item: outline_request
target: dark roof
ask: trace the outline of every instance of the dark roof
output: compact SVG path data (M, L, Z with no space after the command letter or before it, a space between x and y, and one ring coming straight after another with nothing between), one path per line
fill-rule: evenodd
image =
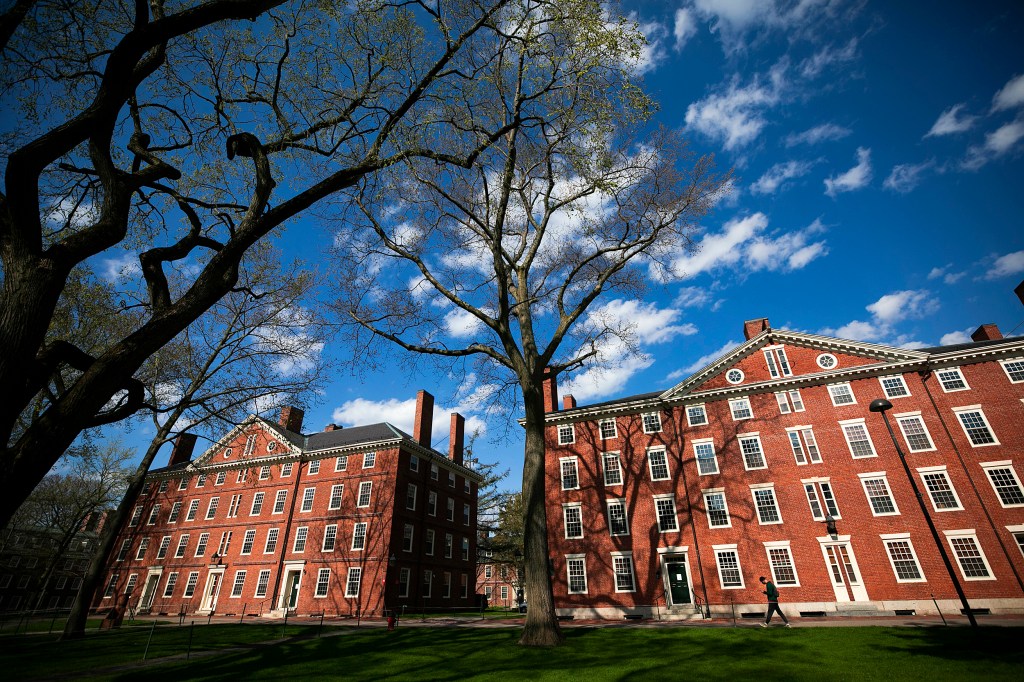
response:
M918 349L921 352L933 354L956 352L973 348L978 348L1000 344L1024 341L1024 336L1018 336L992 340L988 340L977 342L970 342L959 344Z
M304 450L313 451L348 446L364 442L372 442L400 438L410 438L412 437L388 423L379 423L375 424L314 433L305 437Z
M588 404L585 406L580 406L588 409L631 402L651 399L661 395L665 391L657 391L634 395L616 399L598 403Z

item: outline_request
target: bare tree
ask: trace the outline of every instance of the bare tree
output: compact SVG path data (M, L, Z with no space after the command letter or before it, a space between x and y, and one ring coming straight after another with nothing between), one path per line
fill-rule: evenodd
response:
M250 248L280 226L322 204L367 175L413 157L466 167L506 128L481 126L451 104L470 101L452 93L473 88L477 60L484 51L496 56L505 42L500 11L508 0L362 0L334 5L310 0L191 0L170 5L163 0L58 2L53 0L18 1L0 13L0 96L9 110L0 133L4 185L0 200L0 257L3 266L0 306L0 381L7 396L0 414L0 525L6 521L82 430L132 416L147 403L145 384L135 373L152 356L237 285L240 262ZM47 333L72 272L99 256L133 259L141 306L131 327L92 349ZM171 285L174 270L190 269L192 276L180 289Z
M216 303L214 307L151 358L146 366L148 402L157 408L150 414L156 433L129 481L125 494L105 526L64 631L64 639L83 636L89 608L101 582L118 533L130 515L155 457L164 445L186 431L215 434L242 421L250 413L273 409L284 404L301 404L322 386L328 366L321 351L326 341L326 326L311 308L317 283L314 277L293 267L281 269L268 246L256 246L254 264L243 265L239 288Z
M475 369L515 387L526 415L523 483L525 562L530 605L521 644L554 645L562 641L553 605L546 531L544 455L544 379L601 360L600 352L614 338L627 350L636 346L632 326L595 304L604 292L640 296L650 271L668 266L669 257L692 246L690 234L723 190L728 176L715 175L711 158L694 158L674 133L643 128L653 104L631 80L630 65L638 56L643 37L632 23L607 16L598 3L582 0L547 7L525 0L507 15L508 48L481 68L478 101L466 126L505 125L511 130L465 170L416 159L360 182L341 232L345 271L362 273L339 283L339 307L353 322L353 334L361 345L366 333L410 351L451 361L476 360Z

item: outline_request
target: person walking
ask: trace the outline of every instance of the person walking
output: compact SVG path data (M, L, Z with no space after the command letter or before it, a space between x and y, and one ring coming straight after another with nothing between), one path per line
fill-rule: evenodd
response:
M767 597L768 607L765 622L761 623L761 627L768 627L774 613L778 613L784 622L786 627L791 627L791 625L786 617L779 607L778 603L779 593L775 585L771 580L767 580L764 575L759 578L760 583L766 588L763 592Z

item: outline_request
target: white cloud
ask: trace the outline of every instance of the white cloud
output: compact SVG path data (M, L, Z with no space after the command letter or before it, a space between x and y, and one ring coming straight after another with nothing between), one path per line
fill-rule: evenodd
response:
M920 183L925 172L934 166L934 162L930 160L919 164L901 164L894 166L888 177L883 182L883 188L900 193L908 193L917 187Z
M953 345L957 344L968 343L972 341L970 334L974 330L971 328L967 328L969 329L953 331L943 335L940 339L939 345Z
M96 221L99 217L99 212L91 202L87 200L79 202L69 197L65 197L57 205L52 207L46 215L45 220L49 227L53 229L61 229L67 226L78 228L84 227Z
M785 139L785 146L791 147L803 144L812 145L827 141L832 141L842 139L848 136L853 132L849 129L835 124L828 123L817 126L802 132L788 135Z
M722 143L728 151L745 146L757 138L768 123L764 115L765 111L779 103L782 91L786 88L785 72L788 65L784 60L771 69L767 81L760 76L755 76L751 83L741 86L735 75L727 87L689 105L685 117L687 127Z
M928 277L929 280L942 278L943 282L950 285L954 284L968 274L965 272L951 272L953 265L948 263L945 267L935 267L929 272Z
M592 310L588 315L588 325L599 328L604 327L620 328L629 327L633 335L644 343L662 343L673 339L678 335L692 335L697 333L697 327L689 322L679 325L674 324L682 313L677 309L669 308L659 309L655 303L645 303L635 300L614 299Z
M866 309L874 315L877 320L885 324L892 324L910 318L920 318L937 311L939 307L939 302L931 296L930 292L923 290L903 290L884 295L876 302L867 306Z
M983 145L973 145L968 148L965 158L961 164L963 168L974 171L979 169L993 159L1014 149L1024 136L1024 120L1019 119L1009 123L1005 124L993 132L988 134Z
M103 259L103 274L104 278L111 282L116 282L120 280L140 275L141 273L141 267L137 256L133 254L126 254L119 258Z
M741 257L741 246L769 224L767 218L763 213L756 213L749 216L727 222L720 233L708 234L701 239L696 253L692 255L682 255L674 261L672 271L682 279L692 278L700 273L738 262Z
M993 98L992 112L1019 107L1024 103L1024 74L1013 77Z
M882 334L877 326L870 322L855 320L834 330L823 330L823 334L835 336L841 338L864 341L874 341L879 339Z
M811 78L817 77L820 73L830 66L854 61L858 55L857 50L858 42L857 38L852 38L845 46L838 48L826 47L802 62L800 67L801 73L804 77Z
M681 50L689 40L697 31L697 23L693 11L685 7L676 10L674 20L673 33L675 40L675 50Z
M674 306L683 307L702 307L711 301L711 295L709 291L700 287L692 286L681 288L672 302Z
M813 28L821 23L834 24L849 6L851 13L859 11L861 3L846 3L840 0L714 0L693 0L690 6L702 19L711 23L711 29L718 37L726 54L745 50L749 34L755 39L760 35L775 31L785 32L790 40L798 38L814 39L820 34Z
M1001 277L1018 274L1024 272L1024 250L1006 254L997 258L992 267L985 275L985 279L995 279Z
M393 399L373 400L358 398L346 402L332 412L332 421L343 426L352 427L386 422L407 433L412 434L414 428L416 404L414 397L406 400ZM449 431L449 413L458 412L466 417L465 434L477 432L485 434L487 426L485 421L476 415L466 415L463 409L444 407L435 403L432 416L432 440L436 443L447 439Z
M631 65L640 75L654 70L667 57L667 51L663 43L667 35L667 28L656 22L637 23L640 31L646 37L646 44L642 46L638 59ZM630 17L636 21L635 14Z
M800 177L807 174L813 166L811 162L797 161L790 161L783 163L775 164L770 168L756 181L751 186L751 191L755 194L774 194L782 184L788 180Z
M943 112L938 118L931 128L924 136L926 138L932 136L943 136L963 132L969 130L977 120L976 116L966 114L961 117L960 113L964 108L966 104L960 103Z
M454 308L445 318L446 332L454 338L468 338L474 336L483 326L481 322L478 318L467 311L460 308Z
M824 181L826 189L826 195L833 197L840 193L857 190L867 185L872 178L872 170L870 160L870 149L859 147L857 151L858 164L837 176L830 177Z
M668 375L668 379L672 380L684 378L706 366L720 357L731 351L741 344L737 341L728 341L722 347L700 357L689 365Z

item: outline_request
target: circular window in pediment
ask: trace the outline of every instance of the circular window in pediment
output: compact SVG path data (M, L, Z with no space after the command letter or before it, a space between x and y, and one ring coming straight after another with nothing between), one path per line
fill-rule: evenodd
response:
M226 448L223 453L223 457L226 459L230 458L230 457L232 453L232 449L230 448Z
M744 374L742 370L734 368L727 371L726 375L726 379L729 383L733 384L737 384L741 383L744 379Z
M272 441L268 443L267 448L266 448L268 452L272 452L276 449L277 445L276 441Z
M824 369L832 369L838 366L838 360L833 354L827 353L823 353L817 356L817 362L818 366Z

